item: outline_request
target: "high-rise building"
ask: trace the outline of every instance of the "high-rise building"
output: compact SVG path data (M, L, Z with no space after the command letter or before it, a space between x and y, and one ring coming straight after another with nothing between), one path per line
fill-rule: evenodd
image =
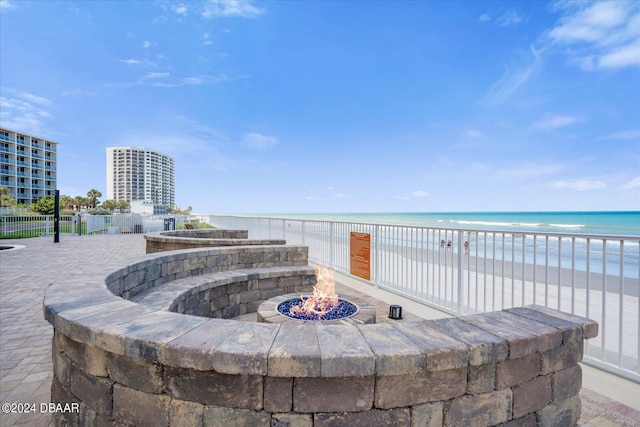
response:
M133 205L137 203L159 207L175 206L174 159L157 151L141 147L107 147L107 199L119 201L123 200Z
M57 184L57 143L37 137L3 128L0 128L0 187L5 187L9 189L9 195L15 198L18 204L30 205L42 197L54 197Z

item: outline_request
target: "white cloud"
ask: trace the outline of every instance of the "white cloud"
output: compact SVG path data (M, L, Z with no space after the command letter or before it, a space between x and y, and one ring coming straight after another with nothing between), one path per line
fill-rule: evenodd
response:
M634 65L640 65L640 37L633 42L623 46L614 49L609 52L602 55L599 59L599 64L600 68L621 68Z
M500 16L496 19L497 25L501 27L508 27L518 25L524 18L515 11L509 11L504 14Z
M74 89L69 89L61 91L61 95L66 96L94 96L98 94L98 92L92 91L88 91L83 89L77 88L72 88Z
M213 40L211 40L210 35L211 34L207 33L203 35L204 42L203 40L203 45L210 45L214 44Z
M511 179L529 179L531 178L556 174L560 172L565 168L561 163L525 163L515 165L509 168L497 169L491 177L491 178L500 180Z
M153 43L149 41L144 41L142 47L146 49L152 47L152 46L156 46L156 43Z
M0 12L8 12L9 10L17 8L16 7L14 3L8 0L0 0Z
M170 75L170 73L166 72L150 72L144 75L143 78L144 79L152 79L169 77Z
M640 129L631 129L627 130L615 132L604 137L604 139L627 140L634 140L632 139L640 140Z
M558 181L553 183L550 187L557 189L564 189L576 191L581 191L596 190L605 188L606 184L600 181L580 180L574 181Z
M489 105L500 105L509 99L517 89L527 82L538 70L541 64L541 53L532 46L530 48L530 55L526 55L520 62L514 66L504 66L504 72L501 78L494 83L486 95L482 98L481 103Z
M538 129L546 130L559 128L571 125L584 120L584 117L580 116L560 115L547 115L546 117L534 123L533 126Z
M486 22L490 20L491 19L489 14L487 13L483 13L478 17L478 21L481 22Z
M428 192L422 190L418 190L411 193L402 193L404 194L394 196L394 198L401 200L406 200L423 198L424 197L429 196Z
M50 100L46 98L38 96L35 95L27 92L22 92L18 93L19 96L27 101L37 104L45 106L49 106L53 104L54 103Z
M304 198L307 200L311 200L329 202L327 201L341 199L348 197L348 195L343 193L334 193L336 187L330 186L325 188L324 192L320 192L320 195L309 195Z
M637 188L640 188L640 176L637 177L624 184L620 187L620 190L625 190Z
M180 81L185 85L200 85L204 83L204 81L202 78L198 77L187 77L185 78L184 78Z
M179 5L174 5L172 8L174 12L180 15L186 15L188 11L188 7L184 4L177 4Z
M466 129L464 132L467 137L472 138L479 138L484 136L484 133L478 130L472 129Z
M209 0L205 5L202 16L206 18L221 17L235 17L254 18L263 13L265 10L252 6L249 1L243 0Z
M170 76L170 73L147 73L141 80L135 83L117 86L123 88L139 85L148 84L152 86L166 88L173 88L185 86L191 86L211 84L221 84L230 81L231 79L224 75L216 75L218 76L211 75L191 76L185 77L175 80L168 80L159 81L160 77L165 79Z
M130 58L131 59L123 59L119 60L120 62L128 65L133 66L141 65L147 67L151 66L155 67L157 65L153 62L145 59L142 60Z
M225 155L220 149L228 141L228 137L222 132L184 116L172 116L165 120L158 126L151 126L154 130L149 130L144 125L139 129L129 129L123 133L114 133L109 140L105 141L107 146L140 146L144 140L144 146L167 154L175 157L177 162L186 163L195 158L203 159L200 166L215 171L225 171L237 168L239 162Z
M640 3L636 2L612 1L604 2L566 2L561 9L563 14L560 18L558 24L547 33L548 37L552 44L565 48L573 63L586 70L603 69L603 68L614 69L640 65Z
M53 107L53 102L49 99L26 92L15 91L11 89L5 89L4 92L11 94L11 98L2 96L0 99L0 123L5 127L27 133L31 133L37 135L49 135L51 138L51 132L47 128L47 121L54 117L47 109Z
M249 146L258 149L265 149L278 143L278 138L254 132L243 135L243 142Z

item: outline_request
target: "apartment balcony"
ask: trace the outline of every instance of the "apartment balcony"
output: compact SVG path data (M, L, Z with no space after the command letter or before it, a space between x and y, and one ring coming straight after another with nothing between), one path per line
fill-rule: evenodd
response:
M15 150L9 147L0 146L0 151L10 153L15 153Z
M12 142L16 142L16 138L14 136L10 136L10 135L4 133L0 133L0 140Z
M7 159L3 157L1 158L0 159L0 163L13 165L14 163L13 159Z
M40 154L36 153L32 153L31 156L33 158L44 159L44 156Z

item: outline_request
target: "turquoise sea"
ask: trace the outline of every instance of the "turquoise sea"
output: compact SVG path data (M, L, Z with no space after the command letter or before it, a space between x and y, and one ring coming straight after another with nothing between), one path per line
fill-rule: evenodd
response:
M357 222L425 227L467 229L476 229L521 232L550 232L591 235L611 235L640 236L640 211L608 211L596 212L500 212L436 213L339 213L297 214L265 214L264 217L272 217L332 221Z

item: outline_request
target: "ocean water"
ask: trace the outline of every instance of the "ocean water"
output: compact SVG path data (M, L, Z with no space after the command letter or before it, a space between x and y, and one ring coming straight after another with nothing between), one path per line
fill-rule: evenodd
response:
M594 212L489 212L467 213L349 213L295 214L271 214L263 216L284 218L332 221L357 222L440 228L475 229L519 232L561 233L595 235L611 235L640 236L640 211L612 211Z

